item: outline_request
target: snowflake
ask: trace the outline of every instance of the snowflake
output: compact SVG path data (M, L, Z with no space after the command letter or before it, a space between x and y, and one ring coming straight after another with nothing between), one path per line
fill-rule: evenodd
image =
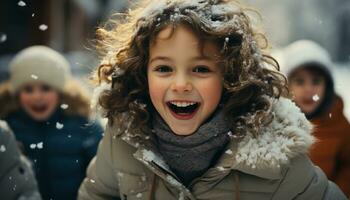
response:
M19 1L18 3L18 7L19 6L23 7L27 5L26 4L24 1Z
M43 147L43 142L40 142L36 145L38 149L42 149Z
M225 151L225 153L231 155L233 153L232 150L229 149Z
M0 152L5 152L6 150L6 149L5 145L1 145L0 148Z
M67 109L69 106L66 104L62 104L59 106L63 109Z
M56 128L58 129L62 129L64 125L58 122L56 122Z
M0 43L2 43L6 41L7 39L7 35L3 33L2 33L0 37Z
M38 78L38 76L34 74L33 75L32 73L31 78L37 80Z
M41 24L39 27L40 30L44 31L48 29L48 26L45 24Z
M319 99L320 99L318 95L316 94L312 97L313 101L317 102Z
M141 198L142 197L142 193L138 193L136 196L137 198Z

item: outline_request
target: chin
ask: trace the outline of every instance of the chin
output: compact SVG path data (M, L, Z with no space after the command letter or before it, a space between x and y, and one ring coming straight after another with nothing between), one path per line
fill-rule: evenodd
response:
M171 128L171 129L176 135L185 136L191 135L198 129L177 129Z
M48 114L41 114L39 115L35 113L30 113L30 115L34 120L39 121L45 121L49 119L50 115Z

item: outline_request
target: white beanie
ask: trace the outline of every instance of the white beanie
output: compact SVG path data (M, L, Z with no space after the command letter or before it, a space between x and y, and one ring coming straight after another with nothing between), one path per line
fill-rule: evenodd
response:
M30 82L38 82L46 84L62 92L66 83L70 76L70 67L68 62L61 54L54 50L48 47L44 46L31 46L19 52L13 59L10 63L10 81L13 91L17 91L23 84Z
M330 76L332 71L332 63L331 58L329 54L323 47L316 43L310 40L299 40L292 43L284 48L280 51L274 52L274 56L279 63L281 67L281 71L288 76L289 76L291 72L304 65L313 63L324 69Z

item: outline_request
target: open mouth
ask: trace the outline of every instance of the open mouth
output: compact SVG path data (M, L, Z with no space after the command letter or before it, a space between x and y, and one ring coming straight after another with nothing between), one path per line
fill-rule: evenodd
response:
M42 113L46 111L47 109L47 105L32 105L31 107L32 111L36 112L37 113Z
M315 103L316 102L311 99L305 99L301 102L303 102L303 104L307 105L311 105Z
M194 116L200 105L200 103L199 102L185 101L170 101L166 103L174 117L185 120L186 119L190 119Z

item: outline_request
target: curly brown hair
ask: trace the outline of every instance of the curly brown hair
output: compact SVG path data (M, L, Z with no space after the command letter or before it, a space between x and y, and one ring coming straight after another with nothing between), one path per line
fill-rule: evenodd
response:
M224 90L222 100L227 116L231 121L232 131L239 134L251 133L255 135L259 132L259 127L271 121L270 108L271 98L277 98L288 95L286 79L279 71L278 63L270 56L262 51L268 47L266 37L253 26L251 13L256 13L250 9L243 6L238 2L227 0L203 0L189 1L147 1L125 14L116 15L117 19L112 19L103 27L97 29L97 49L104 57L95 74L95 80L99 83L104 81L112 84L111 89L105 91L100 95L99 104L105 110L110 122L117 121L123 123L121 117L127 112L133 119L132 127L144 129L148 127L154 109L149 96L147 78L147 65L149 57L149 46L158 32L171 25L175 28L180 23L189 25L198 36L201 41L214 40L221 48L223 79Z

